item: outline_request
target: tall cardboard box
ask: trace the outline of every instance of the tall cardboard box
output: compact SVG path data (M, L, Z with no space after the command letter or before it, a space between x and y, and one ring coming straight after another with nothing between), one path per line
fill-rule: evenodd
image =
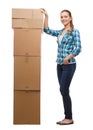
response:
M14 124L40 124L40 71L41 53L41 35L43 24L43 16L40 10L38 9L12 9L12 26L14 30Z

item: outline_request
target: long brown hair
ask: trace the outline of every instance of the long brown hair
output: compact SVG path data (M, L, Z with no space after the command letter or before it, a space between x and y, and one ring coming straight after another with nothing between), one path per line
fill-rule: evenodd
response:
M72 33L73 27L74 29L73 20L70 21L70 27L72 29L67 31L70 33ZM72 15L70 11L65 9L66 10L62 10L61 13L66 12L68 13L72 20Z

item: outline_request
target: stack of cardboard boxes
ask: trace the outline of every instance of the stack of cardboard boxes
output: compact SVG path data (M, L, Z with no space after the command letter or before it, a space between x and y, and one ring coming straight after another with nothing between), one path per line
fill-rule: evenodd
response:
M40 51L41 41L41 34L43 26L43 16L40 10L38 9L12 9L12 26L14 30L14 124L40 124L40 65L41 55Z

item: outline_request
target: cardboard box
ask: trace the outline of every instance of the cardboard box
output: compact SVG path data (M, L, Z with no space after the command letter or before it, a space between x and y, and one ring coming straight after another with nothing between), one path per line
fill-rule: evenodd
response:
M38 91L26 91L28 90L24 91L16 91L15 89L14 94L14 124L40 124L40 92Z
M30 57L26 56L28 57L20 56L15 56L14 59L14 89L17 90L40 90L40 57Z
M12 9L12 27L15 28L37 28L42 29L43 27L43 15L40 10L41 9Z
M18 55L16 56L20 55L19 56L23 55L26 56L24 55L35 56L40 56L41 54L40 55L41 47L41 30L39 29L14 29L14 55Z

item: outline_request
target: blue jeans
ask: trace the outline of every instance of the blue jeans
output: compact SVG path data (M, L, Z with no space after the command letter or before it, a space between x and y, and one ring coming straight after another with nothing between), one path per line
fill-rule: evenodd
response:
M57 64L57 74L60 87L60 91L63 99L64 110L65 118L68 119L72 119L72 103L71 98L69 94L69 90L70 84L74 74L76 67L76 63L72 64L65 64L67 65L63 64L64 65Z

